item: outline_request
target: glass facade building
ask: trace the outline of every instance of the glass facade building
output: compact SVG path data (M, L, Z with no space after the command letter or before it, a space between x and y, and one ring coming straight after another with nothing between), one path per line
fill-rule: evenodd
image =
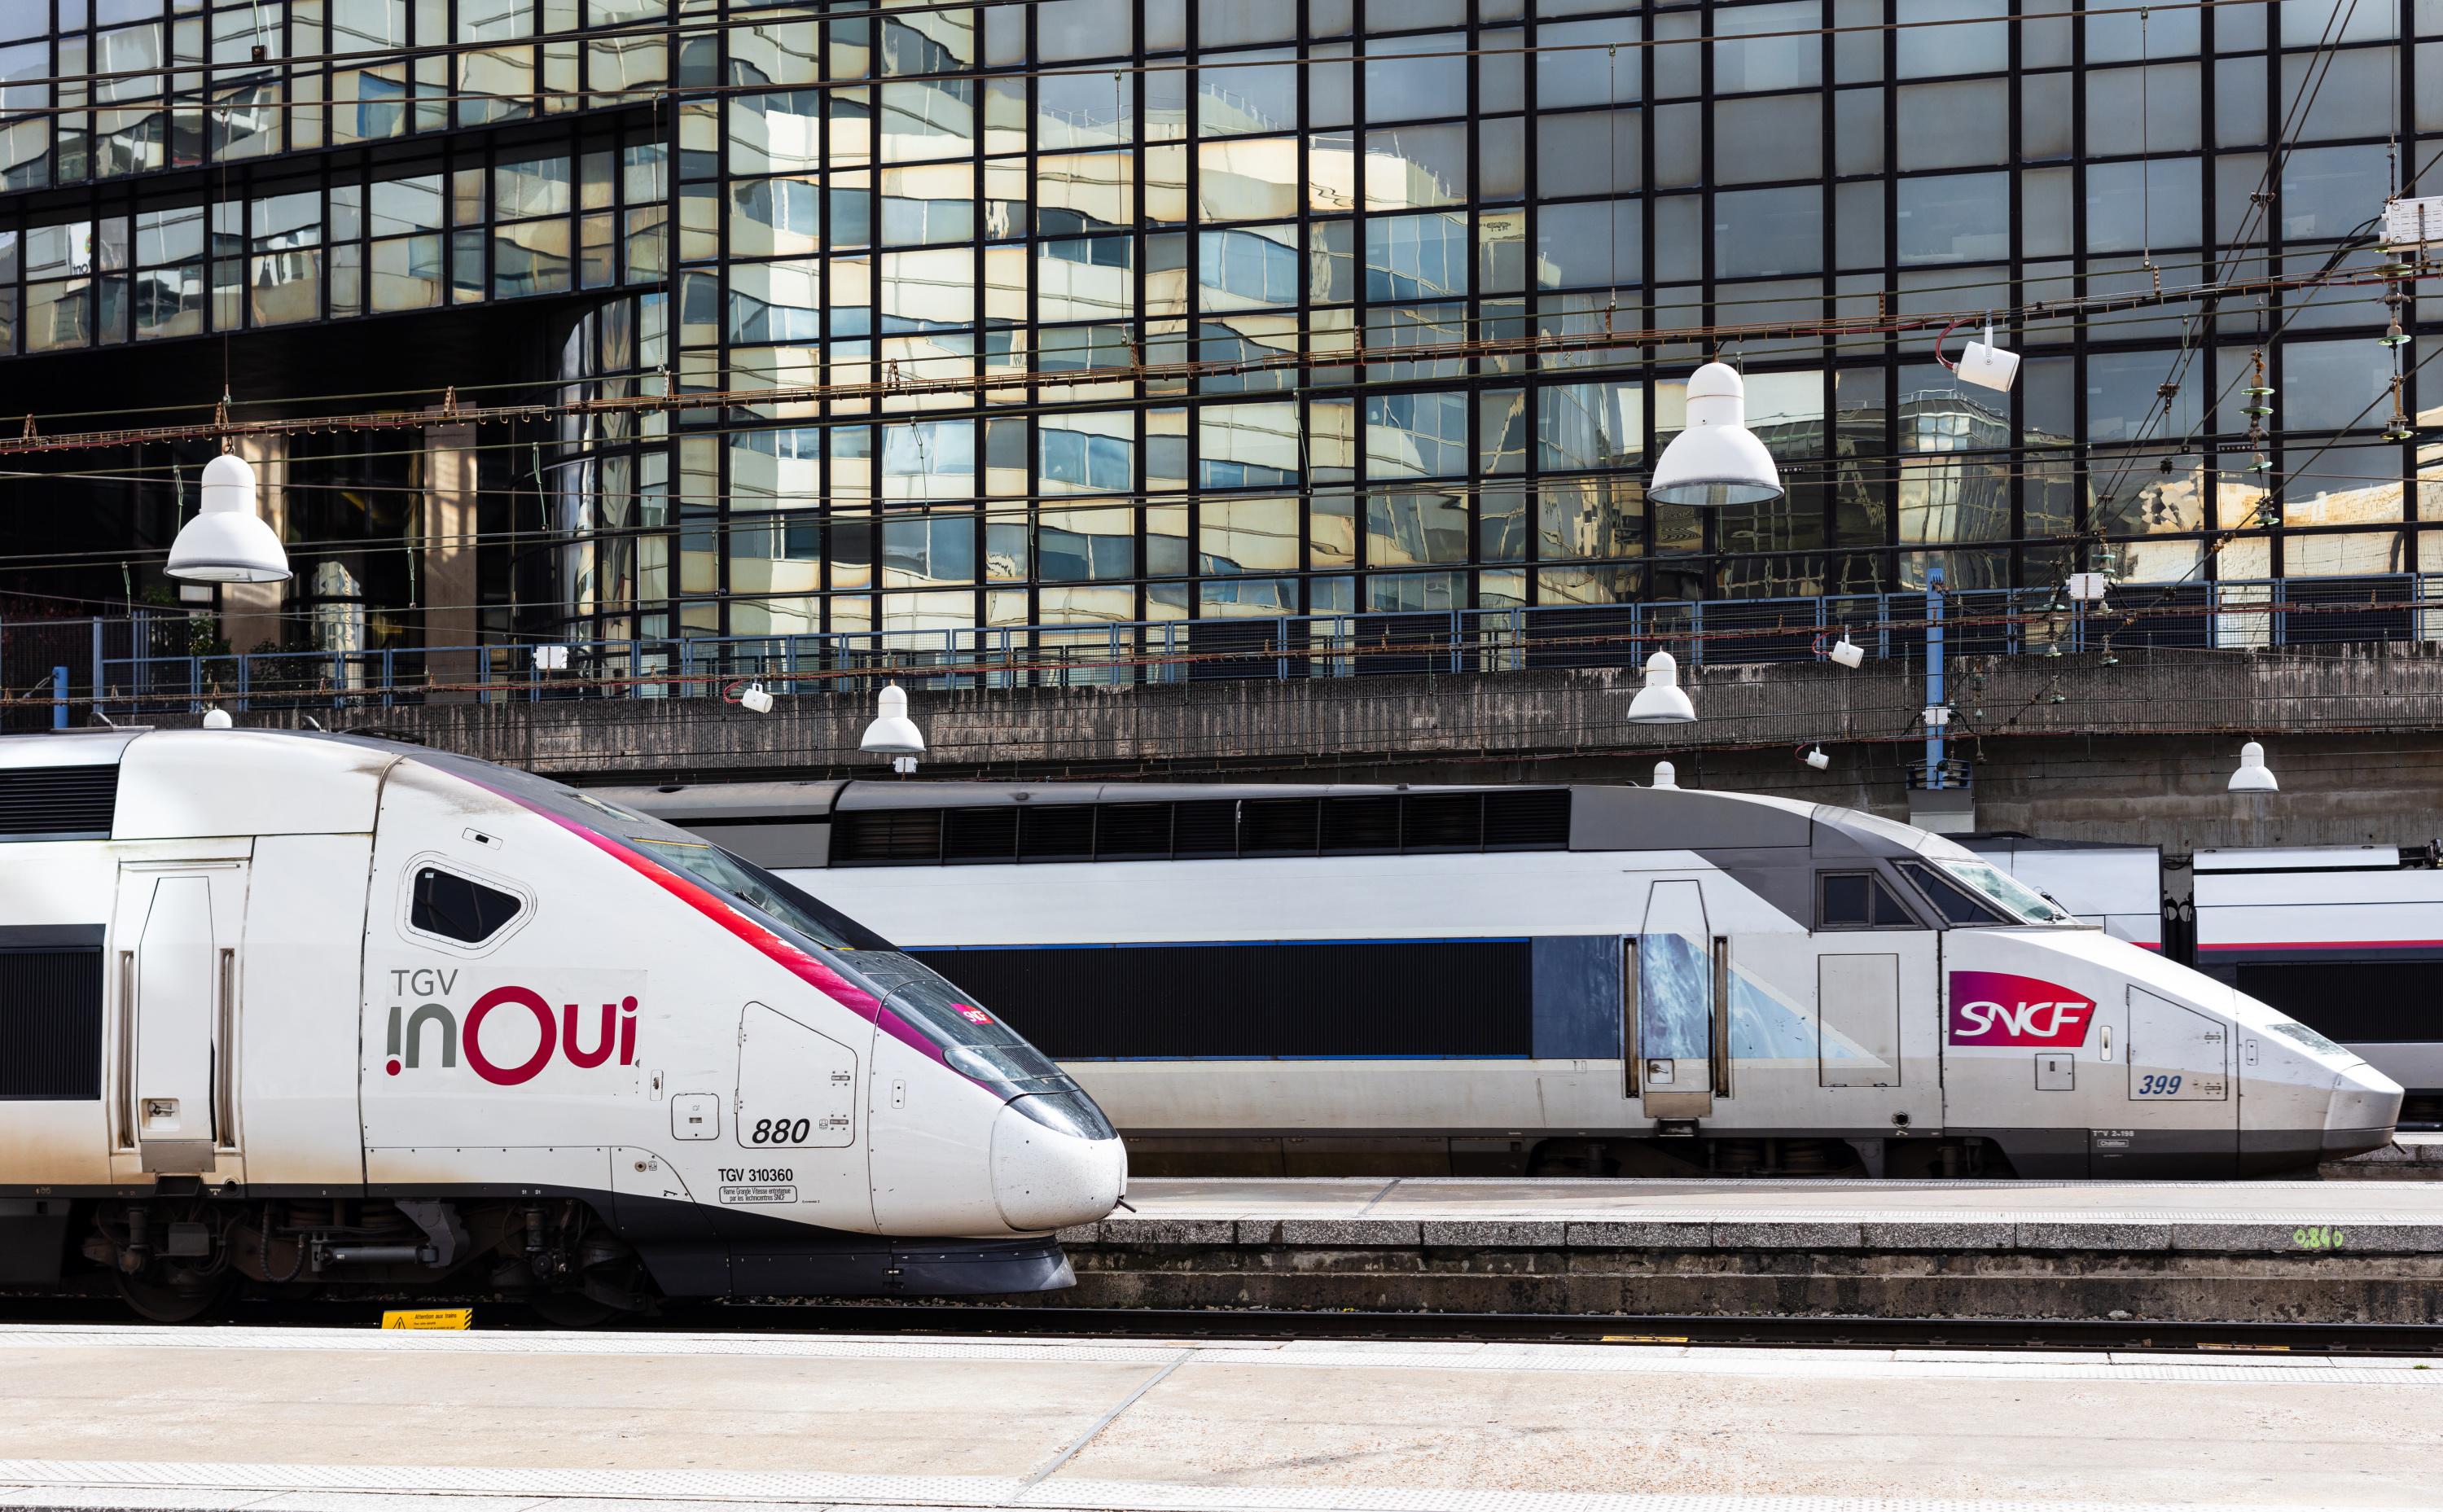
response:
M118 363L130 408L212 398L214 353L298 330L379 351L408 323L452 318L451 343L532 305L515 393L539 400L686 390L707 402L666 413L486 427L473 441L481 632L579 638L911 629L1804 595L1910 588L1939 565L1954 587L2045 586L2084 566L2136 583L2442 572L2443 446L2398 430L2443 421L2435 325L2413 296L2396 349L2382 283L2058 313L2051 302L2375 265L2369 225L2393 193L2443 193L2443 2L2257 0L2086 10L2072 0L1042 0L982 5L623 0L4 0L0 33L0 388L38 410L46 364ZM397 498L430 485L432 460L393 432L301 438L281 460L301 567L286 604L317 636L427 637ZM1786 500L1706 513L1647 504L1643 480L1681 422L1681 383L1716 352L1744 368L1752 422L1784 466ZM1936 359L1934 331L1888 323L1932 311L1993 313L1995 339L2026 355L2012 392L1963 387ZM425 382L465 382L446 351L418 359ZM265 401L352 408L275 384ZM113 457L174 478L177 455ZM2272 414L2247 392L2262 350Z

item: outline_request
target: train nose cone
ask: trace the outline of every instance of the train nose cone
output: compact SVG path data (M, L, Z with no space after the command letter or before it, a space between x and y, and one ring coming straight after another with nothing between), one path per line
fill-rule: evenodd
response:
M2337 1075L2329 1100L2323 1140L2324 1159L2335 1159L2382 1147L2392 1141L2405 1093L2401 1085L2370 1066L2362 1064Z
M1019 1110L1025 1097L1003 1106L998 1116L990 1141L993 1192L1003 1219L1012 1230L1036 1231L1097 1221L1111 1211L1126 1190L1125 1146L1116 1137L1092 1138L1049 1125Z

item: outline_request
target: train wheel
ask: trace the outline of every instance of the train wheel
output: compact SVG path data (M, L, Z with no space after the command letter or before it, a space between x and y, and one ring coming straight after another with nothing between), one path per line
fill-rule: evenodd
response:
M119 1296L132 1311L149 1321L167 1324L182 1324L205 1320L217 1314L232 1297L238 1278L233 1272L209 1277L182 1276L174 1282L117 1272L115 1277Z

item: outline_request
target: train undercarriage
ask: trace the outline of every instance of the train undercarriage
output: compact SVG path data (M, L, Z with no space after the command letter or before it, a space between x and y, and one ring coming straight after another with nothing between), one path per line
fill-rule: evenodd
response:
M186 1322L211 1317L245 1290L260 1295L303 1298L487 1295L516 1301L555 1325L588 1326L652 1307L656 1293L635 1251L583 1201L565 1197L463 1202L350 1197L247 1199L199 1193L146 1199L59 1203L58 1223L21 1221L0 1226L13 1253L0 1256L0 1273L9 1280L72 1286L105 1277L133 1312L157 1322Z

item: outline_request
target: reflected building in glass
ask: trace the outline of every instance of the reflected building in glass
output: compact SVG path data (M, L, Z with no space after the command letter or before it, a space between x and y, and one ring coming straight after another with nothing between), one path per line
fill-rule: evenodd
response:
M2379 285L2021 319L2050 301L2372 263L2363 229L2392 191L2443 194L2443 8L2401 0L2297 0L2084 12L2070 0L1788 0L1633 6L1592 0L1044 0L975 6L876 0L13 0L0 11L0 373L46 431L78 427L62 411L206 407L228 386L245 414L578 399L679 391L703 402L666 412L352 431L249 444L301 569L281 599L249 598L247 635L306 646L940 629L1866 592L1917 586L1938 565L1955 587L2046 586L2084 565L2140 582L2443 572L2443 448L2385 439L2394 364ZM1783 464L1788 499L1710 514L1648 505L1642 481L1682 420L1686 373L1718 352L1746 370L1752 423ZM164 545L204 447L154 444L57 459L61 547ZM1994 311L1996 339L2026 356L2014 392L1960 386L1914 316ZM8 571L20 601L143 599L159 579L111 567ZM2435 325L2410 307L2406 410L2443 421L2443 369L2420 365ZM2261 344L2276 391L2258 471L2241 395Z

